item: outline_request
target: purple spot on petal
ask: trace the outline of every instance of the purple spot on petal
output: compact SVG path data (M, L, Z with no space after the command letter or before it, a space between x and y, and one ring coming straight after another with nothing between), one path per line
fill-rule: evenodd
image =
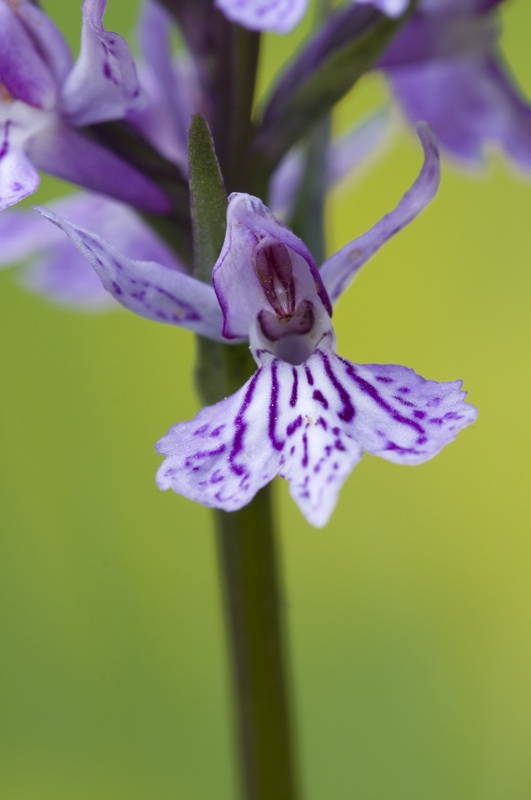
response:
M308 445L307 432L305 431L303 435L303 454L302 465L305 469L306 468L308 464Z

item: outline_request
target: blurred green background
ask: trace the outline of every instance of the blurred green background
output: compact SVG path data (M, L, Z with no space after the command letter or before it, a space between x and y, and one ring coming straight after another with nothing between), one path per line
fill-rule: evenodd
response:
M531 530L529 464L531 186L494 154L484 175L463 175L446 161L440 195L420 219L390 242L370 263L341 302L335 316L340 353L351 360L404 364L435 380L463 378L471 400L480 410L479 421L436 459L418 468L403 468L366 456L346 483L330 525L316 532L303 520L280 480L277 486L304 783L307 800L528 800L531 794ZM152 446L173 422L191 417L197 408L192 381L194 346L192 335L121 312L87 316L58 309L17 287L13 270L1 273L0 322L2 334L0 636L0 800L228 800L234 796L226 667L212 531L208 511L178 496L157 491L153 478L160 459ZM331 251L371 226L408 188L420 165L420 149L409 132L400 132L389 150L350 188L336 191L328 204ZM529 97L530 4L517 0L505 12L505 52ZM387 95L383 82L372 76L340 108L338 126ZM79 4L57 0L44 4L77 48ZM106 25L124 33L132 30L136 4L111 0ZM271 37L265 47L263 82L294 41ZM45 202L62 187L50 180L33 200Z

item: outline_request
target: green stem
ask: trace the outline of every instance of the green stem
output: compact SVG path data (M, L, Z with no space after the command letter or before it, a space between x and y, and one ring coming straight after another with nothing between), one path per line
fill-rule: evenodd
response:
M279 574L279 559L276 549L271 486L267 486L258 493L250 504L236 512L214 511L218 545L220 576L223 595L232 686L241 800L295 800L299 797L296 759L289 694L290 688L283 599ZM213 403L239 389L252 373L254 366L247 345L228 346L198 337L198 363L196 378L200 395L205 402Z
M295 800L299 797L297 772L290 715L283 608L284 604L280 584L271 502L271 491L269 485L259 493L249 505L235 513L215 512L220 569L224 600L236 712L236 731L239 761L241 797L245 800Z

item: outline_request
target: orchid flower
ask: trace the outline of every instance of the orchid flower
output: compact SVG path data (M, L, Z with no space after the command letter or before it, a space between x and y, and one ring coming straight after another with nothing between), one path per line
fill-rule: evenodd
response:
M438 151L432 134L427 126L418 127L426 159L417 180L395 209L368 231L327 260L318 271L309 249L255 197L237 192L229 197L226 238L213 272L213 287L161 264L135 261L120 254L99 237L42 209L42 214L62 228L91 263L107 289L121 304L150 319L180 325L219 341L249 342L258 369L246 384L232 396L200 411L192 421L175 424L156 446L165 459L157 474L159 488L169 488L203 504L232 511L248 503L259 489L278 475L289 480L291 495L312 525L323 526L333 511L340 486L365 451L397 463L418 464L436 455L461 429L476 419L476 408L465 403L460 381L441 383L425 380L410 369L396 365L354 364L337 355L331 318L332 306L362 266L381 245L418 215L436 192L439 179Z
M0 268L21 261L26 262L20 282L31 291L43 295L56 304L85 311L102 311L119 307L115 300L104 288L97 275L83 256L63 233L31 210L9 209L0 214L0 238L2 245L0 252ZM147 260L162 261L180 272L184 269L171 250L138 215L127 206L102 196L81 193L58 200L50 206L53 213L65 217L79 225L86 226L100 235L113 241L123 254Z
M163 213L169 209L169 200L159 188L131 165L105 148L78 128L104 121L120 119L141 102L140 91L133 60L126 43L119 35L105 31L102 20L107 0L84 0L81 48L78 60L74 64L66 41L51 20L35 5L25 0L0 0L0 210L16 203L34 192L39 184L38 169L130 203L143 210Z

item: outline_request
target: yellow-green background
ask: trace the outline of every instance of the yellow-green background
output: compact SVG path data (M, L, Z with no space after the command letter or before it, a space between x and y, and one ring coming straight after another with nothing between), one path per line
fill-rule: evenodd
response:
M329 526L316 532L303 520L280 481L277 485L304 781L307 800L528 800L531 795L531 645L530 404L531 186L494 155L484 176L464 176L446 161L440 195L420 219L390 242L371 262L341 302L335 316L340 353L351 360L406 364L430 379L463 379L480 420L431 463L406 469L366 456L346 483ZM197 405L192 386L193 338L186 332L152 323L125 312L94 316L59 310L16 287L12 271L0 275L1 381L0 800L228 800L233 797L225 655L209 512L154 485L158 458L152 446L171 424L194 415ZM329 206L330 248L335 248L359 234L394 205L416 175L421 155L411 135L401 133L390 150L349 192L337 192ZM505 49L523 87L531 94L529 54L530 7L517 0L506 11ZM342 113L340 124L386 93L381 82L371 78ZM73 43L77 40L78 3L46 3ZM130 31L135 11L126 0L110 0L108 27ZM290 45L276 36L267 44L265 77ZM59 185L54 182L35 197L44 202Z

